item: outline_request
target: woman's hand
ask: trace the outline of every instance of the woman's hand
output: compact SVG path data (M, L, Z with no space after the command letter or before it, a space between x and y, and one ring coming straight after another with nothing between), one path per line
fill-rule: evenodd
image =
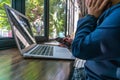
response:
M63 42L62 43L61 42L59 46L63 47L67 47L70 48L71 46L71 44L73 40L70 36L66 36L68 37L63 38Z
M110 4L108 3L111 3L111 0L86 0L86 6L88 9L88 14L95 16L97 19L99 17Z
M71 44L73 40L70 36L66 36L68 37L63 38L63 41L68 42L70 44Z

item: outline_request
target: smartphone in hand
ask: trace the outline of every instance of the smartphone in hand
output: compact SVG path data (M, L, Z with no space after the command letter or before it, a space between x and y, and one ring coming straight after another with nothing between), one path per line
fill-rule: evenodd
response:
M63 39L65 38L61 38L59 37L55 39L57 41L61 43L59 44L62 44L68 47L69 49L71 47L71 43L68 42Z

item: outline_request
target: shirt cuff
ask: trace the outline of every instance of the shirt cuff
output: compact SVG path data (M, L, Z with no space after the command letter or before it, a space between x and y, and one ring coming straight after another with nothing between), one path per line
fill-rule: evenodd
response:
M95 21L97 21L98 18L97 18L93 15L88 14L84 17L87 17Z

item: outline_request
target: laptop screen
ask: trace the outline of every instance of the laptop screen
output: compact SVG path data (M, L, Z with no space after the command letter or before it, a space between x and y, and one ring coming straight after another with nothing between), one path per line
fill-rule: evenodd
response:
M31 45L35 43L35 41L32 35L31 28L30 30L30 25L28 19L25 17L20 13L12 9L10 9L10 7L6 10L8 10L8 14L10 18L12 25L12 29L14 29L14 33L16 38L17 38L17 42L18 42L20 48L23 49L30 46Z

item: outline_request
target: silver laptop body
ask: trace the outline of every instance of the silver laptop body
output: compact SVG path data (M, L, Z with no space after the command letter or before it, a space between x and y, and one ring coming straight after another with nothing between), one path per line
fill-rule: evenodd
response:
M30 24L27 18L22 14L12 8L7 5L4 5L8 18L9 21L11 25L14 36L16 42L18 47L21 54L24 58L45 58L56 59L60 59L73 60L75 59L72 55L70 51L66 48L61 47L57 46L49 45L42 44L44 45L40 44L36 44L36 42L33 36L32 35L31 33L30 35ZM40 50L39 48L40 46Z

